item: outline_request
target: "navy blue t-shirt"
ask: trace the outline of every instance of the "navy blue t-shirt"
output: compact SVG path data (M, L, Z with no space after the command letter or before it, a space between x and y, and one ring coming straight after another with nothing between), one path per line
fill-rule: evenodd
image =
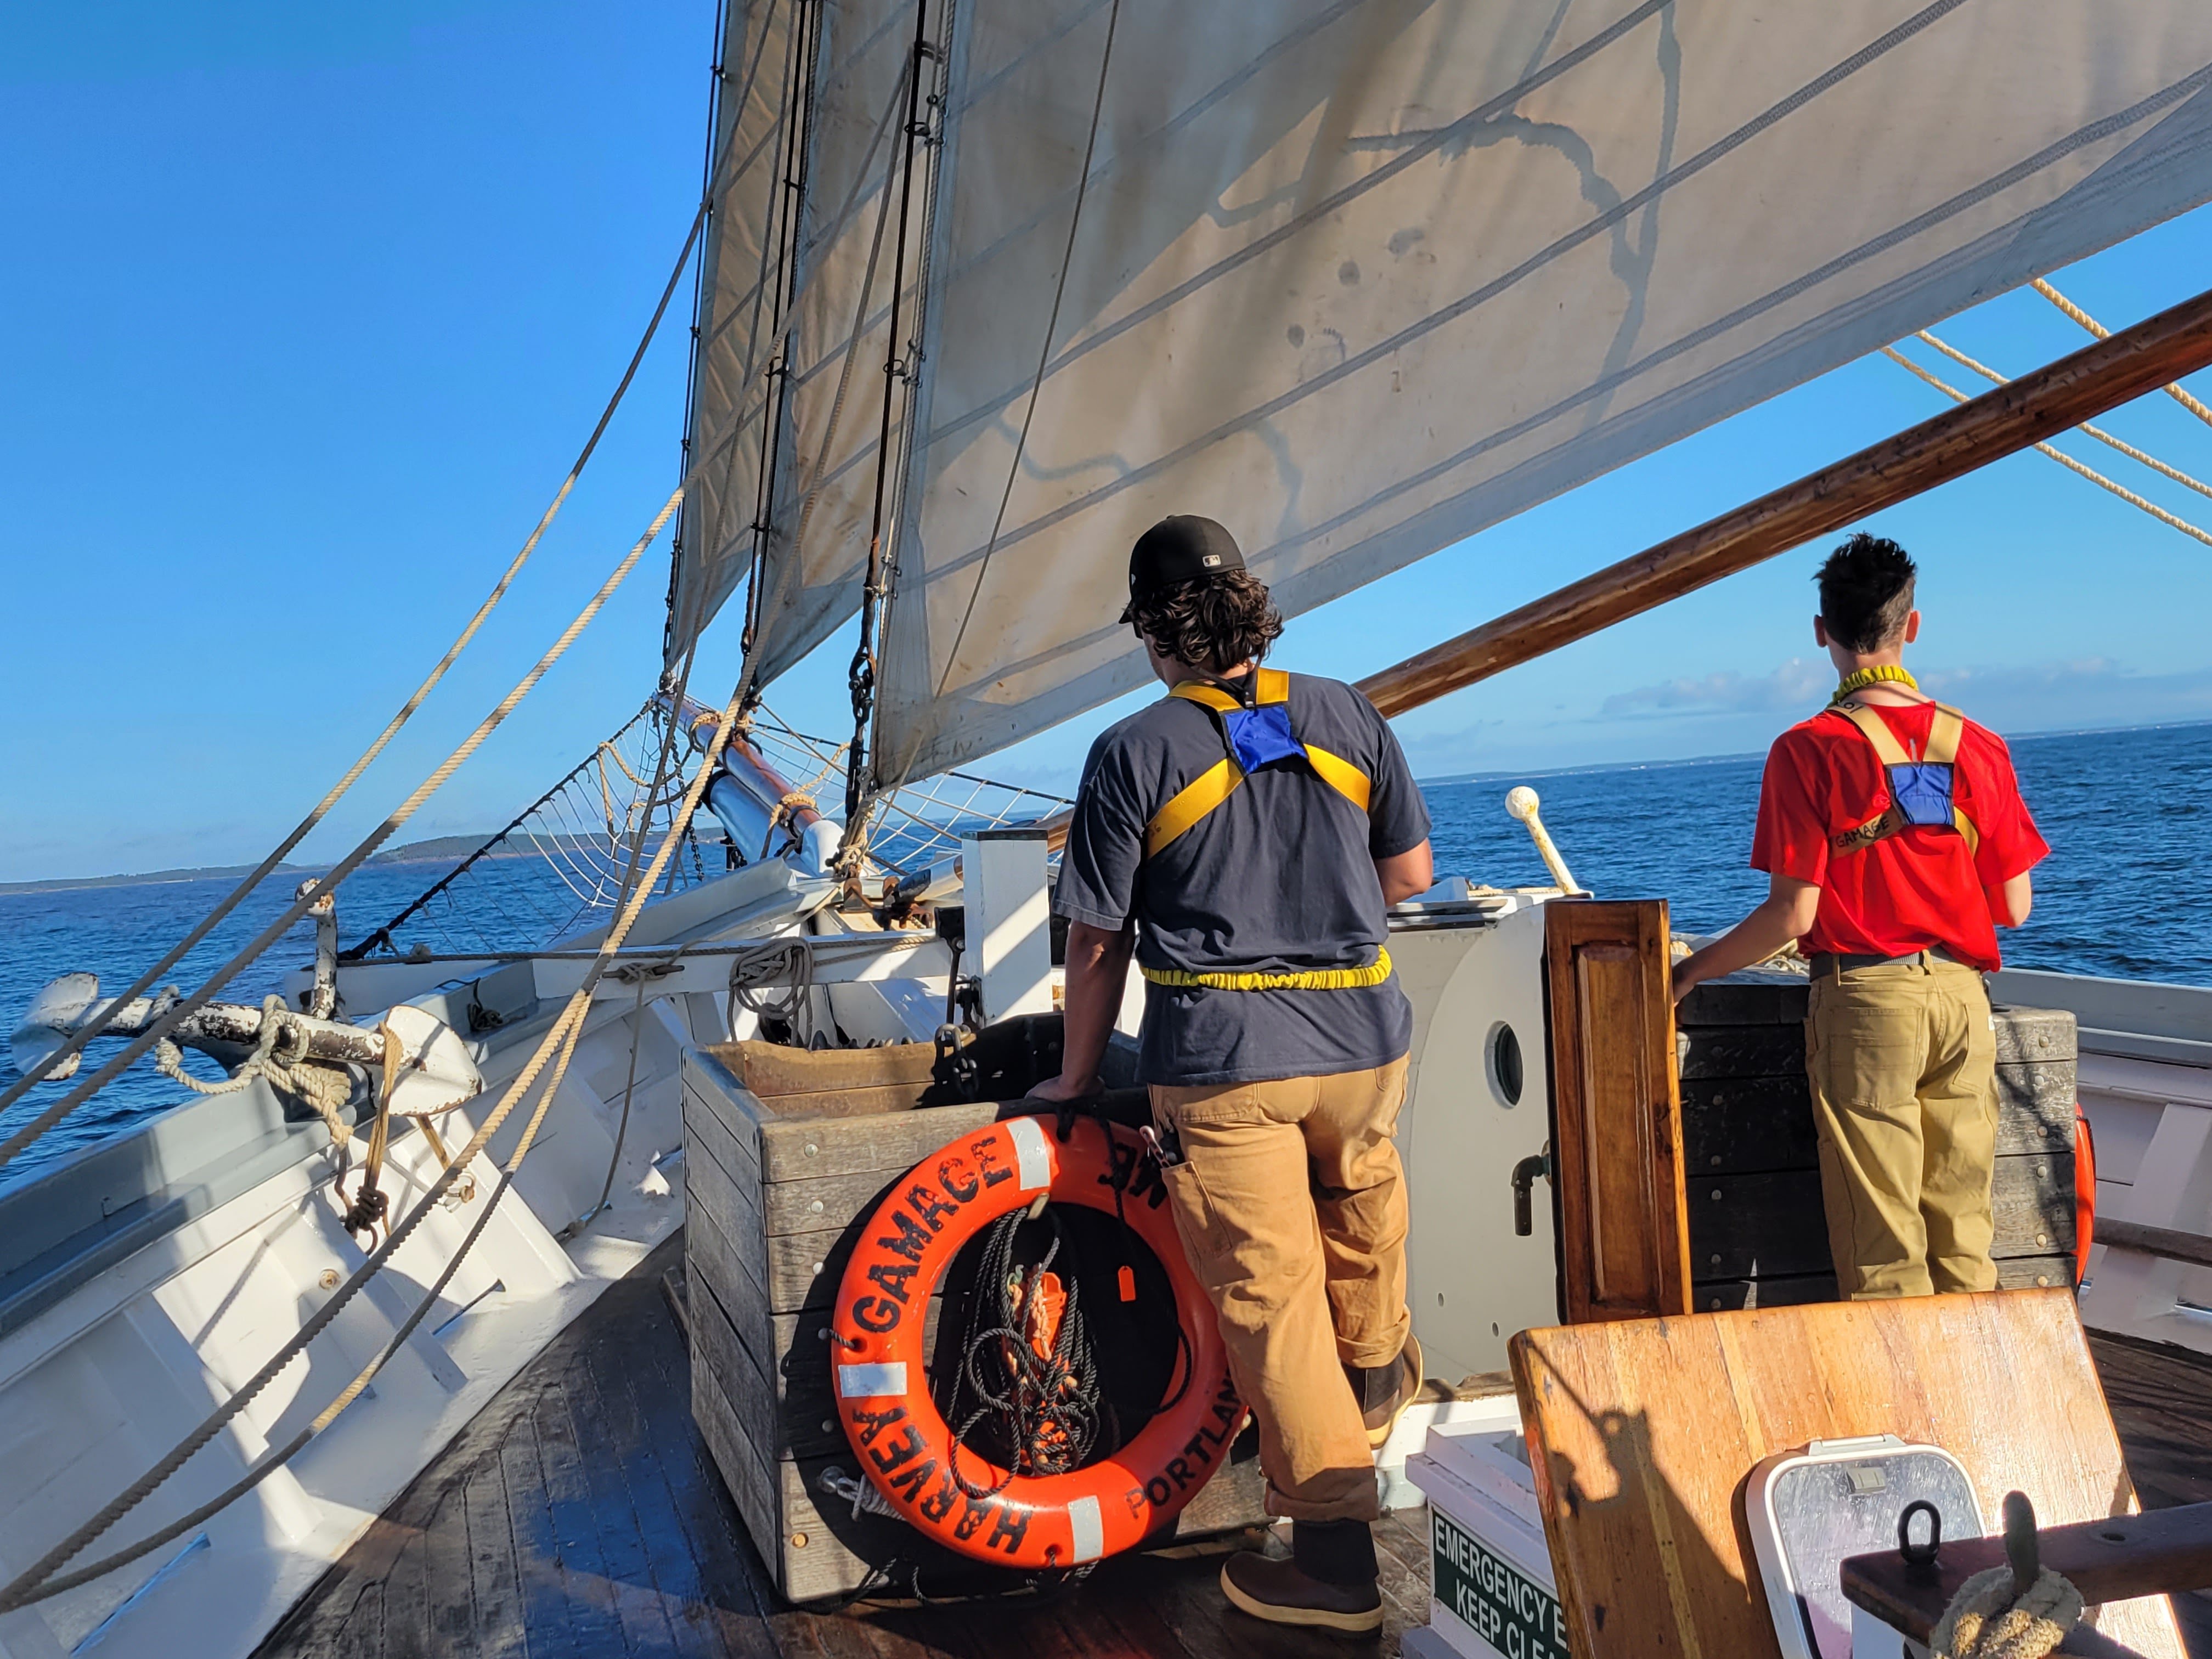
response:
M1429 836L1430 817L1394 732L1373 706L1349 684L1297 674L1288 677L1290 715L1295 738L1350 761L1372 781L1366 812L1296 758L1255 771L1220 805L1148 861L1143 856L1145 826L1168 800L1225 757L1224 734L1212 712L1188 700L1168 696L1107 730L1094 744L1085 766L1059 878L1054 908L1064 916L1114 932L1137 918L1139 963L1196 972L1290 971L1371 965L1386 939L1386 908L1373 861L1411 851ZM1395 978L1357 989L1233 991L1148 985L1139 1060L1142 1081L1166 1085L1226 1084L1338 1073L1386 1065L1410 1048L1412 1008Z

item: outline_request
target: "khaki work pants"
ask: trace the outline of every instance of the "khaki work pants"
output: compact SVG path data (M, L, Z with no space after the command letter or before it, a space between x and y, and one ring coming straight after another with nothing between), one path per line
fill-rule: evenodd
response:
M1814 978L1807 1026L1808 1066L1815 1113L1824 1206L1840 1290L1850 1298L1872 1298L1994 1289L1992 1191L1995 1144L1995 1033L1989 1000L1979 972L1924 951L1916 957Z
M1404 1058L1376 1069L1243 1085L1152 1088L1155 1123L1179 1139L1183 1161L1164 1171L1175 1221L1190 1264L1217 1309L1235 1384L1256 1418L1270 1512L1306 1521L1379 1518L1378 1491L1363 1417L1342 1366L1382 1367L1397 1359L1410 1330L1405 1249L1408 1222L1403 1174L1393 1139L1406 1089L1407 1062Z

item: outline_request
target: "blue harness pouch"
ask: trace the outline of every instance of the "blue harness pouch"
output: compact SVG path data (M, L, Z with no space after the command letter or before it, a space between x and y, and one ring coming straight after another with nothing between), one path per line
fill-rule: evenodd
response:
M1948 828L1954 826L1953 764L1924 763L1891 765L1887 769L1893 805L1905 823L1916 826Z
M1287 703L1272 703L1252 708L1239 708L1224 712L1222 719L1230 749L1238 766L1248 775L1277 761L1304 757L1304 749L1293 737Z

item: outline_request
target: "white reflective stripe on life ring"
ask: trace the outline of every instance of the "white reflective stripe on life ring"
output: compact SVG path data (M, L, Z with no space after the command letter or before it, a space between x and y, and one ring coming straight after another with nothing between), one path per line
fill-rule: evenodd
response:
M905 1395L908 1391L908 1367L904 1362L837 1365L838 1396L842 1399Z
M1050 1158L1044 1133L1037 1120L1025 1116L1009 1119L1007 1126L1017 1155L1018 1190L1027 1192L1048 1188L1051 1181Z
M1069 1500L1066 1511L1072 1534L1073 1560L1079 1564L1099 1559L1104 1553L1103 1526L1098 1496L1087 1494Z

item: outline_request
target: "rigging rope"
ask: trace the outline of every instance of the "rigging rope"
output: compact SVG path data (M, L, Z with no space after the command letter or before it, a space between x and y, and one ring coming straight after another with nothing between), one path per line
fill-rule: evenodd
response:
M907 115L887 334L889 354L885 363L869 538L856 648L848 671L854 727L847 776L845 822L837 856L839 867L848 878L856 878L866 844L867 819L863 780L868 761L867 738L878 673L876 635L889 578L884 551L886 496L890 476L895 385L903 380L909 389L904 414L910 419L915 361L902 357L901 317L906 287L906 259L917 143L929 133L920 115L922 64L932 52L927 38L927 0L915 0L915 33L906 84ZM915 306L919 320L926 292L926 276ZM905 343L905 349L918 357L919 340Z
M2075 428L2200 494L2212 497L2212 487L2085 420ZM1927 330L1919 331L1917 337L1948 357L1996 384L2009 384L2009 378L1943 341Z
M631 571L673 514L684 494L679 488L574 619L508 694L404 802L331 871L300 890L300 894L261 934L134 1039L90 1078L0 1143L0 1166L8 1163L172 1031L180 1020L207 1003L217 989L286 933L325 893L331 891L414 814L476 750L567 651ZM78 1033L80 1048L89 1025Z
M592 764L592 757L587 757L503 828L463 859L459 864L392 918L342 954L341 961L359 962L380 946L395 949L392 933L507 837L522 828L529 819L550 804L571 782ZM617 741L655 709L656 699L649 699L639 712L600 745L603 750Z
M532 532L447 651L371 744L301 822L226 896L174 946L150 967L116 1001L125 1005L143 994L206 936L289 855L349 790L421 706L476 635L527 562L581 474L628 390L659 326L704 222L707 209L702 200L660 299L623 376L588 440ZM81 1051L98 1032L89 1025L75 1033L24 1072L18 1080L0 1094L0 1112L3 1112L59 1065ZM189 1006L197 1007L244 964L236 960L196 991ZM20 1134L0 1145L0 1164L3 1164L28 1141ZM110 1066L97 1074L102 1085L122 1068Z
M2212 535L2084 465L2047 443L2038 442L2033 448L2154 518L2208 545L2212 545ZM1882 353L1960 404L1968 401L1970 394L1953 386L1888 345L1881 348Z
M716 733L648 870L625 901L579 986L490 1114L407 1214L346 1281L259 1370L139 1480L0 1589L0 1615L91 1582L190 1532L281 1468L349 1407L428 1316L509 1188L563 1079L599 984L681 839L728 738L736 731L738 699L735 695L721 715ZM282 1447L270 1452L223 1492L122 1550L71 1572L59 1571L161 1485L231 1421L321 1333L401 1246L486 1145L538 1080L557 1047L547 1084L482 1212L421 1303L329 1406Z
M2110 331L2045 280L2039 278L2032 280L2031 286L2070 319L2100 340L2110 337ZM2167 382L2162 389L2191 413L2209 424L2212 424L2212 409L2190 393L2177 382Z

